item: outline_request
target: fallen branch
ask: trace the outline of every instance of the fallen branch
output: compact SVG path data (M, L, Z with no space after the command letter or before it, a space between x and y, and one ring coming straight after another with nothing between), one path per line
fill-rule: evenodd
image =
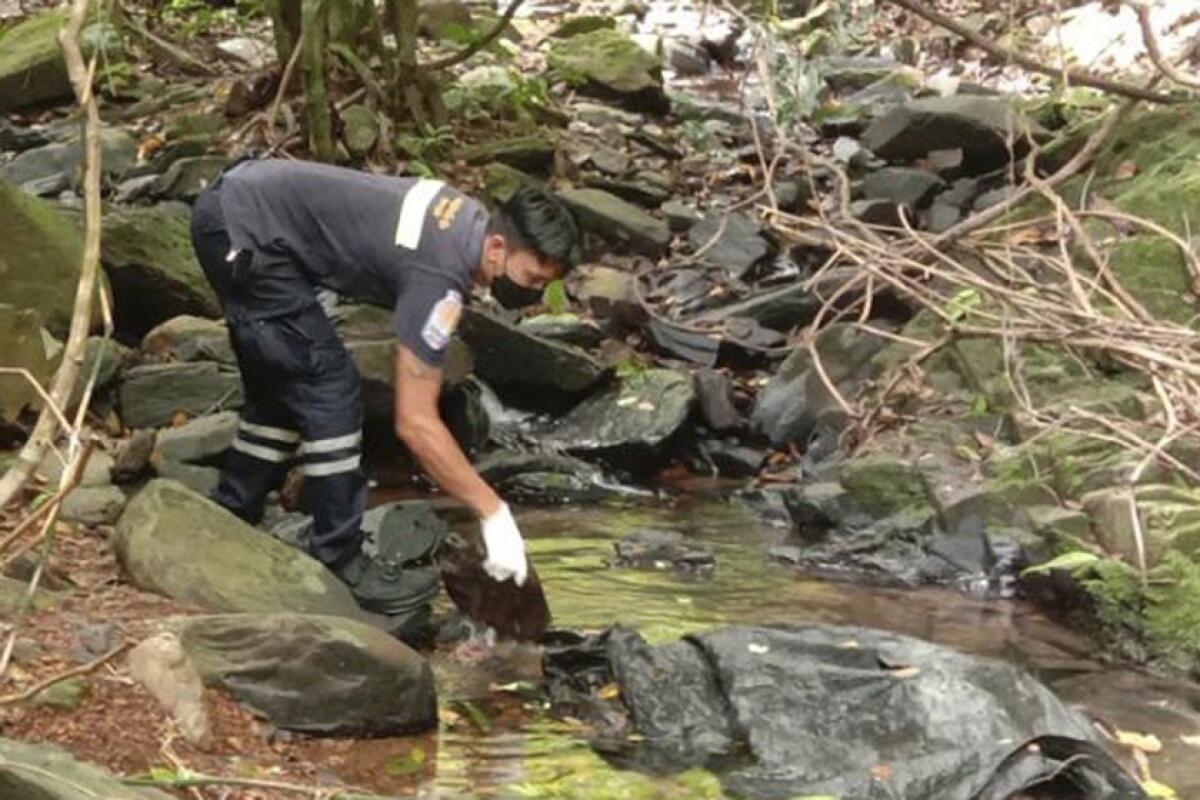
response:
M1030 70L1056 78L1067 78L1076 84L1090 87L1131 98L1163 104L1178 104L1185 99L1156 92L1149 89L1108 79L1077 67L1065 66L1058 67L1045 64L1031 57L1005 47L991 39L915 0L887 0L892 3L952 32L1001 60L1018 64Z
M1170 80L1180 85L1193 90L1200 90L1200 77L1191 76L1186 74L1164 58L1153 30L1149 7L1145 2L1131 2L1127 3L1134 11L1138 18L1143 39L1150 57L1155 66Z
M167 57L185 71L209 77L215 77L218 73L201 60L168 41L158 36L134 20L126 11L122 16L127 27L155 50Z
M465 61L479 51L488 46L499 37L512 19L523 0L512 0L493 29L479 39L455 53L419 67L420 71L431 71L447 69Z
M83 665L52 676L37 683L27 689L15 694L0 697L0 707L24 702L33 698L49 687L68 679L90 673L111 660L131 646L132 642L127 641L116 646L97 658Z

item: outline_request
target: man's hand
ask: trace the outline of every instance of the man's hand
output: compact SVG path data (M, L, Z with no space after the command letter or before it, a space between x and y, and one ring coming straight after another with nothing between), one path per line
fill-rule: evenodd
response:
M507 505L502 503L499 510L481 521L482 535L487 553L483 566L484 570L496 581L504 581L511 577L517 586L522 586L526 580L528 568L524 542L514 519Z

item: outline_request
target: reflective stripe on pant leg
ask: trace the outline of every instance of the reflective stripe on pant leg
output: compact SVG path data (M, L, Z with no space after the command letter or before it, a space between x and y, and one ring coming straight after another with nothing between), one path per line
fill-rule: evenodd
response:
M286 462L292 457L296 449L296 444L301 438L298 431L251 422L243 419L239 423L239 431L232 445L233 449L260 460L276 463Z

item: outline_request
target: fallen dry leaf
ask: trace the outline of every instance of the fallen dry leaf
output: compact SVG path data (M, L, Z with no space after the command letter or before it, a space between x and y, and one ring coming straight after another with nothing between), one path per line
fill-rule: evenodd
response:
M1121 744L1149 754L1156 754L1162 751L1162 744L1158 737L1152 734L1145 734L1120 730L1116 730L1117 738L1117 742Z
M1114 172L1114 178L1117 180L1127 180L1136 176L1139 171L1138 165L1132 161L1128 160L1121 163Z

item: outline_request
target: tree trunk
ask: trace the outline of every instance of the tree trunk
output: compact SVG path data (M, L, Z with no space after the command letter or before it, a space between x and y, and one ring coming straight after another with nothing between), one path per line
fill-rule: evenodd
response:
M271 19L278 61L281 66L286 64L291 56L293 48L301 37L302 25L302 0L266 0L266 5Z
M411 119L419 126L444 124L446 116L438 83L418 65L416 49L419 7L417 0L388 0L391 20L397 45L395 84L391 90L397 98L397 107L406 110Z
M335 159L336 153L332 133L332 126L325 83L328 4L329 0L303 0L302 55L301 59L304 84L310 149L318 160L329 162Z

